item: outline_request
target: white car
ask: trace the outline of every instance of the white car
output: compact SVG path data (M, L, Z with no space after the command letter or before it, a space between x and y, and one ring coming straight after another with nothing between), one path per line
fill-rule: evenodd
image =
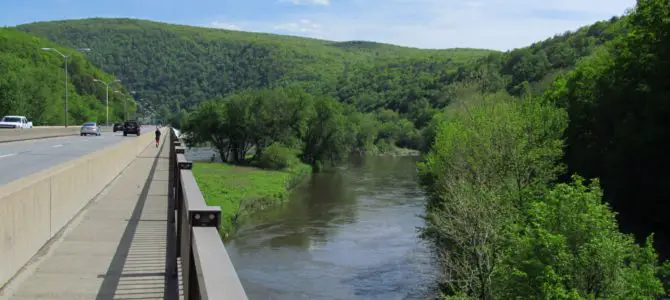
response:
M0 121L0 128L32 128L33 126L32 122L28 120L25 116L13 116L9 115L11 116L4 116Z

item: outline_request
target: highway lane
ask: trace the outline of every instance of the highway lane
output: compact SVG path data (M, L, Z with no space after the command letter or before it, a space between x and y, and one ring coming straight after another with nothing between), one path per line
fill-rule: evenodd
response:
M0 186L4 185L18 179L58 165L63 163L118 143L126 139L137 137L133 135L125 137L121 133L103 132L102 136L81 136L77 135L62 137L4 143L0 144Z

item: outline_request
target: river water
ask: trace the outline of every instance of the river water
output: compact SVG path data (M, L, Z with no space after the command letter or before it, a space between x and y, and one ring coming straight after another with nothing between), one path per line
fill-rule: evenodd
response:
M429 299L434 297L432 293L435 273L429 251L418 237L416 228L423 225L423 220L417 216L423 212L425 197L417 183L415 169L416 157L353 157L347 165L331 172L314 174L294 190L286 203L257 212L244 220L230 240L226 242L227 251L251 300L274 299ZM213 154L193 151L191 157L209 158Z

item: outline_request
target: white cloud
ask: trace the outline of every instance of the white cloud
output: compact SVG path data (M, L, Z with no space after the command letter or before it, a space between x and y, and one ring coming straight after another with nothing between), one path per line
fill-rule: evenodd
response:
M284 3L291 3L295 5L321 5L325 6L330 4L330 0L279 0L279 2Z
M301 19L297 22L293 22L285 23L275 26L274 25L274 29L281 32L296 33L310 33L308 34L318 33L321 27L321 25L314 22L308 19Z
M235 30L239 31L243 28L239 26L234 24L222 22L220 21L214 21L210 23L208 27L218 28L223 29L231 30Z
M443 48L466 47L505 50L526 46L554 35L618 15L624 14L625 10L634 6L636 0L423 0L342 0L332 4L326 11L301 10L297 13L283 13L279 10L273 18L261 21L231 22L237 24L243 24L246 30L315 37L338 41L355 40L367 40L423 48ZM291 0L295 2L306 2L299 0Z

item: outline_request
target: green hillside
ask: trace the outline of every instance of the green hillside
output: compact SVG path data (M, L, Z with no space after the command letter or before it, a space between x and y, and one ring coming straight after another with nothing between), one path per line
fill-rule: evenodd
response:
M104 122L105 118L105 89L103 85L90 79L95 78L110 82L114 77L99 70L84 58L84 54L72 49L64 48L54 43L14 29L0 28L0 115L12 114L25 115L36 125L64 125L65 88L64 84L65 76L63 69L64 59L56 52L40 50L43 48L55 48L62 53L69 56L68 67L68 84L69 124L77 124L92 120ZM131 97L122 86L115 86L121 93L110 93L110 122L123 118L123 100ZM134 102L129 102L128 106L130 111L134 111Z
M517 96L527 93L539 94L551 85L558 75L563 74L568 70L572 69L581 58L589 56L599 47L617 37L621 36L626 32L625 19L613 17L609 20L603 21L555 36L546 40L537 42L527 47L517 49L501 54L494 53L463 70L461 78L483 80L491 91L503 87L512 94Z
M464 49L436 50L422 50L368 42L350 42L340 43L328 41L260 33L252 33L167 24L133 19L86 19L80 20L36 23L18 26L19 28L71 47L87 47L96 49L88 55L92 61L103 69L118 76L145 99L156 105L170 104L174 110L179 102L180 107L191 107L205 100L218 96L223 96L246 89L254 89L298 84L313 90L335 91L340 78L349 74L367 74L376 70L391 70L410 65L418 72L428 69L441 72L452 71L492 52L488 50ZM374 74L372 80L389 75ZM350 97L365 98L364 94ZM419 77L411 80L424 80Z
M625 15L561 34L509 52L468 49L424 50L363 41L341 42L183 26L128 19L95 19L27 24L18 27L70 47L92 47L92 62L126 81L165 116L177 116L189 138L187 145L210 144L230 163L284 170L301 161L316 169L341 164L351 152L389 153L399 149L392 147L420 148L426 154L418 165L419 180L428 197L420 236L431 243L439 269L446 274L437 281L445 299L657 299L670 294L670 262L658 259L670 257L670 222L666 219L670 160L662 143L670 138L668 77L670 70L670 0L641 0Z
M476 81L484 83L480 88L490 91L504 89L516 95L528 92L540 92L550 84L557 75L572 67L578 59L591 54L594 48L615 36L622 30L618 18L602 22L506 53L477 49L425 50L364 41L336 42L297 37L186 26L131 19L93 19L31 23L17 28L41 36L70 47L87 47L95 49L88 56L98 67L123 79L126 84L163 116L177 112L182 108L192 108L203 101L252 89L298 86L312 93L329 94L343 102L355 105L360 111L369 112L383 108L393 110L407 116L418 127L423 127L429 117L428 109L443 107L455 99L462 88L454 83Z

